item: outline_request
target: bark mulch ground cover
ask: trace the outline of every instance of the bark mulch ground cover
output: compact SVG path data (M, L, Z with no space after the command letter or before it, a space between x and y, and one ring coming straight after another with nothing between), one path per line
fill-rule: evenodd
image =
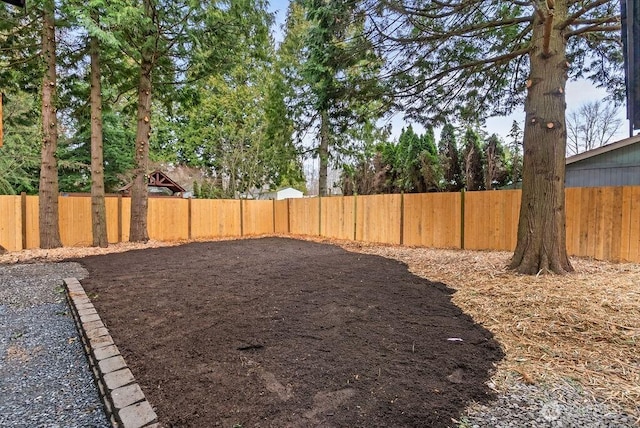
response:
M404 263L378 256L354 253L333 245L281 238L192 243L179 246L137 250L76 259L90 272L82 283L163 424L169 426L276 427L377 427L402 426L449 427L471 401L486 402L492 392L485 386L494 367L504 354L490 332L477 324L451 302L452 289L411 274Z

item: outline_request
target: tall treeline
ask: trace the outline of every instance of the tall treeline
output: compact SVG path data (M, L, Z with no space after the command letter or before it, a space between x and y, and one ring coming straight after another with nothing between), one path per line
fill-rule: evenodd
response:
M362 153L344 165L341 183L344 194L413 193L466 190L471 191L518 187L521 185L522 155L520 144L508 147L496 134L482 138L482 132L469 127L456 129L452 124L446 123L440 130L438 144L433 129L429 128L422 134L416 133L411 125L402 131L397 142L383 142Z
M129 185L132 199L130 240L147 241L147 175L154 166L184 163L203 170L202 177L213 177L221 188L238 190L260 183L295 183L302 180L290 134L277 123L281 85L269 65L275 61L275 46L269 35L272 19L263 1L234 2L167 2L156 0L124 1L91 0L88 4L72 0L31 2L26 11L7 5L0 6L0 30L3 88L8 112L5 151L12 153L18 163L0 162L2 177L0 189L7 193L22 191L40 194L40 245L47 248L60 246L57 215L57 196L60 191L91 191L94 220L94 245L106 246L104 194ZM230 117L225 113L232 104L238 109L255 104L262 117L246 124L244 115ZM224 144L221 138L207 139L212 133L232 140L237 146L235 164L227 162L229 150L216 148ZM246 153L255 153L251 163L266 165L247 181ZM255 88L259 88L241 99L235 98L240 88ZM213 80L230 85L229 91L221 93L219 86L207 85ZM39 167L39 182L34 183L30 177L33 167ZM198 116L201 128L194 131L190 118ZM237 75L243 69L257 71L251 75ZM33 158L34 149L40 153L39 160ZM252 126L259 123L262 131L257 132ZM40 115L31 113L38 104Z

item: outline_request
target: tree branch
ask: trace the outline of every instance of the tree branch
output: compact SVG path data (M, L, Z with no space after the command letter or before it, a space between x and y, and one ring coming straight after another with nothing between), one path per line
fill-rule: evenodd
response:
M611 23L619 23L620 21L620 17L618 16L615 16L611 17L606 17L590 19L580 20L575 20L571 25L579 26L586 25L600 24Z
M422 36L423 37L409 36L410 37L385 35L385 38L391 41L399 43L413 43L417 42L422 43L459 36L465 35L469 37L473 37L477 35L476 32L490 29L506 27L519 24L532 22L532 16L526 16L524 17L514 18L509 20L485 22L480 24L463 27L457 29L439 33ZM378 30L379 34L383 34L379 28L377 28L377 24L373 23Z
M392 3L388 1L384 1L383 5L387 6L391 11L397 12L404 15L414 15L426 18L433 19L440 19L444 18L449 17L456 14L460 8L460 4L456 3L455 5L451 3L447 4L442 4L439 9L446 8L453 8L449 11L444 13L429 13L423 10L416 7L409 7L404 5L396 4ZM433 2L437 4L442 2Z
M546 0L533 0L532 2L535 10L539 17L542 22L545 22L546 19L549 11L549 8Z
M575 20L582 16L589 11L594 9L602 5L610 2L610 0L598 0L593 3L584 6L577 11L571 15L564 21L558 26L561 30L574 23Z
M553 28L553 21L555 16L555 12L553 0L546 0L547 11L547 15L544 22L545 25L543 39L543 56L549 56L550 54L549 48L550 46L551 33Z
M621 31L621 25L610 25L610 26L595 24L597 25L588 26L566 33L565 37L568 39L570 37L592 32L606 32Z
M529 23L533 21L532 16L525 16L506 20L496 21L489 21L475 25L471 25L464 27L462 27L454 31L449 31L428 37L413 39L419 41L428 41L443 38L458 36L471 33L471 36L476 35L472 33L484 30L505 27L523 23Z
M509 53L490 58L473 61L448 68L428 77L423 81L414 84L404 90L405 95L399 95L402 97L408 97L413 95L414 90L424 83L429 82L439 81L443 78L451 74L461 70L482 66L489 64L493 64L513 59L528 53L530 49L527 47Z

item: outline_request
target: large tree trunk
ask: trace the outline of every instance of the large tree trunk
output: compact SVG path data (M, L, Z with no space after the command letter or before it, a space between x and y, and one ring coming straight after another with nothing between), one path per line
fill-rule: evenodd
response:
M4 146L3 145L3 105L2 101L3 95L1 91L0 92L0 147Z
M45 69L42 86L42 120L43 138L41 154L41 165L39 185L39 235L41 248L56 248L62 246L60 237L59 226L58 201L58 174L55 154L57 147L57 126L55 102L56 98L56 52L54 9L54 0L46 0L43 7L42 52L45 65Z
M567 0L557 0L551 13L535 14L532 48L530 55L531 74L527 82L528 92L525 104L524 155L522 200L519 221L517 245L509 267L523 274L536 274L540 272L566 273L573 270L568 258L566 248L565 207L565 195L564 191L566 135L565 114L565 88L568 66L565 54L566 44L564 36L555 23L563 21L567 15Z
M324 109L321 113L320 134L320 142L318 151L319 159L319 196L326 196L328 187L327 183L329 152L329 125L328 112Z
M491 138L486 149L486 163L485 184L485 190L493 190L493 181L496 175L497 164L496 157L496 141L492 138Z
M134 242L144 242L149 241L147 223L148 201L147 181L146 176L148 171L149 143L151 128L151 71L153 66L151 56L147 52L143 52L139 83L138 94L137 126L135 150L135 166L133 182L131 190L131 216L129 241Z
M100 64L99 43L97 37L91 37L90 42L91 72L91 91L90 95L91 103L91 178L92 182L91 189L92 223L93 246L108 247L105 200L104 177L103 148L102 98L101 95L101 83ZM91 13L96 21L98 18L97 13Z

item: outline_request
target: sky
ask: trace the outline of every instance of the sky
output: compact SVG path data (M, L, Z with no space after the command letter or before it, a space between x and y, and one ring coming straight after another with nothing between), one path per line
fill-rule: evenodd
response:
M567 114L577 109L582 105L588 102L592 102L604 99L607 95L605 90L597 87L587 80L583 79L576 81L567 82L566 91ZM485 128L484 129L489 135L494 133L506 140L514 119L518 121L522 126L525 118L523 107L522 107L509 116L494 117L487 119ZM289 0L270 0L269 10L275 14L274 38L278 43L282 38L282 33L281 28L286 16ZM626 117L626 107L623 105L619 110L619 116L622 121L620 128L611 141L615 141L629 137L629 123ZM393 129L392 135L396 140L403 127L407 127L410 123L403 120L402 115L396 115L391 120ZM415 130L418 132L423 128L418 125L413 124Z
M582 79L574 81L569 81L566 86L566 93L567 114L576 110L582 105L586 103L602 100L608 95L604 89L595 87L589 80ZM525 115L523 106L511 115L506 117L494 117L487 120L485 129L490 134L495 133L505 138L510 130L513 120L516 120L523 124ZM629 123L626 117L626 108L624 105L619 108L619 117L622 121L621 125L618 131L612 139L612 142L629 137Z
M275 17L275 28L280 29L285 20L286 16L287 9L289 4L289 0L269 0L269 10L274 13ZM276 40L279 41L281 40L281 35L276 33Z

